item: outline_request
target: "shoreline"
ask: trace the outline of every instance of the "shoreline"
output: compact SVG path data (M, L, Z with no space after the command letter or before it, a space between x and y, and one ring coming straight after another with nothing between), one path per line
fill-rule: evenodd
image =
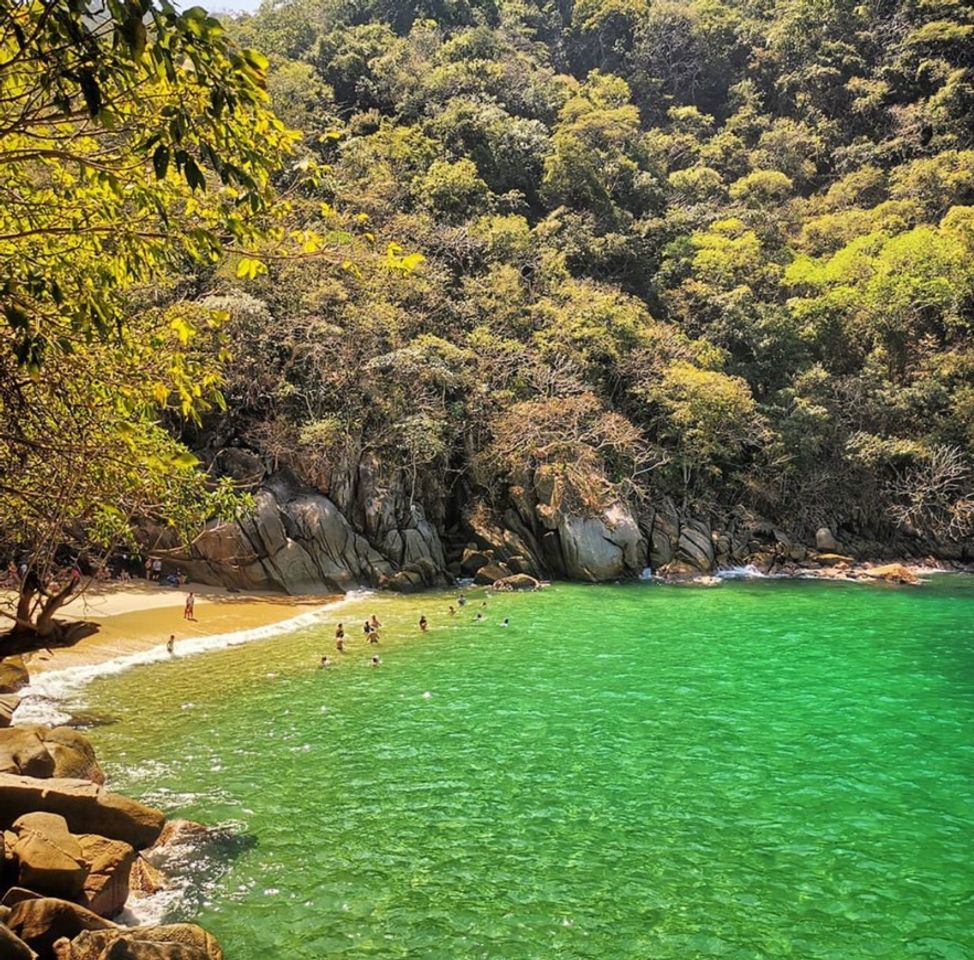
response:
M298 597L266 592L232 593L224 588L191 583L179 587L159 586L142 581L95 584L64 610L65 617L99 623L98 632L73 646L37 652L26 659L32 677L79 667L86 667L164 647L170 636L174 634L176 655L187 642L204 641L213 637L280 625L298 616L331 606L344 599L344 594ZM185 620L183 614L186 597L191 591L195 596L195 619Z

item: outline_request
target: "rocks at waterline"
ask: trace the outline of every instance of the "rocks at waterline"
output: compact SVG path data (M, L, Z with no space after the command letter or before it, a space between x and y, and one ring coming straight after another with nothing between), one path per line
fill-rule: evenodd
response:
M138 927L83 931L70 941L64 940L54 944L54 957L58 960L222 960L223 952L215 938L199 926L181 923L148 927Z
M46 897L37 897L23 900L13 906L5 924L10 931L43 959L55 956L53 950L55 942L63 939L69 941L78 936L82 931L117 929L117 925L77 904L60 898Z
M903 564L895 563L863 569L861 574L866 578L900 584L915 585L919 583L919 578L914 572Z
M8 657L0 661L0 694L14 694L29 683L29 676L28 671L21 657Z
M21 702L19 697L9 694L0 695L0 729L10 727L13 722L13 716Z
M71 728L65 727L52 728L40 725L25 725L0 729L0 772L39 777L79 778L98 784L104 784L104 775L96 760L94 749L86 737Z
M40 811L55 813L64 817L72 833L90 833L127 843L139 850L150 846L162 831L166 819L162 812L119 794L112 793L93 783L78 779L48 779L0 773L0 827L9 828L16 819L26 813Z
M131 877L137 889L154 892L162 882L159 872L138 856L135 846L147 847L162 836L166 822L161 812L109 791L90 780L0 774L0 879L0 960L220 960L222 953L217 942L206 930L191 924L129 928L120 927L108 918L117 915L128 899ZM101 776L91 745L81 734L67 728L25 727L0 730L0 744L15 765L49 770L66 761ZM194 827L173 822L166 835L191 833ZM55 757L46 748L52 744L69 753Z

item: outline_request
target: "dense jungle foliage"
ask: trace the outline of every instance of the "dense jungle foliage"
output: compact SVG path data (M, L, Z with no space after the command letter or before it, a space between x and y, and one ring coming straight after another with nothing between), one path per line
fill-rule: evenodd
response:
M452 486L488 501L541 463L560 465L585 503L668 494L700 509L742 506L802 530L829 521L961 536L972 527L971 462L974 434L974 11L955 0L450 0L293 0L268 4L229 27L236 39L270 57L269 91L279 116L304 132L303 162L316 165L315 187L294 198L287 215L346 246L344 276L316 258L281 261L241 293L228 278L217 285L233 316L234 352L220 442L242 441L327 489L330 467L370 452L419 478L419 491ZM414 273L387 269L390 256L416 265L390 242L426 258Z

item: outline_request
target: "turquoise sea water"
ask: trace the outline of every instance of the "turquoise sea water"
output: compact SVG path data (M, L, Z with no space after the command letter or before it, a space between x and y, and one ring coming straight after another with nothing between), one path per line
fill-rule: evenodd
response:
M83 694L88 708L118 720L90 731L116 788L142 796L190 819L231 825L224 839L201 852L186 894L170 913L199 919L222 939L228 960L348 958L639 958L643 960L777 958L828 959L974 958L974 578L950 576L914 590L811 582L739 582L713 587L555 585L541 594L493 597L475 625L483 590L453 619L446 614L448 595L368 598L336 611L352 638L350 650L331 671L316 669L319 654L333 651L334 624L236 648L149 666L93 683ZM380 669L370 669L360 622L373 611L385 622ZM432 622L425 636L414 625L421 612Z

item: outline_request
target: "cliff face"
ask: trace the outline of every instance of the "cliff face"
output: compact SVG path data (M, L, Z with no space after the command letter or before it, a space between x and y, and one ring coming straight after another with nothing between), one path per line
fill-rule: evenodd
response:
M936 558L956 562L974 561L974 542L940 543L899 534L880 541L853 530L821 528L814 536L801 538L739 508L717 516L679 509L671 499L640 508L619 499L600 509L581 508L558 474L543 467L510 487L492 508L478 502L458 506L459 515L451 518L445 497L431 497L425 506L415 499L399 475L387 475L377 461L367 458L336 470L327 495L302 483L287 471L266 475L256 458L238 451L225 451L223 470L259 483L252 508L238 523L214 525L187 547L164 552L196 582L299 594L344 592L359 586L380 586L404 592L448 584L458 577L473 577L483 584L515 574L597 582L637 577L646 569L683 577L751 564L763 572L795 572L841 555L862 559Z

